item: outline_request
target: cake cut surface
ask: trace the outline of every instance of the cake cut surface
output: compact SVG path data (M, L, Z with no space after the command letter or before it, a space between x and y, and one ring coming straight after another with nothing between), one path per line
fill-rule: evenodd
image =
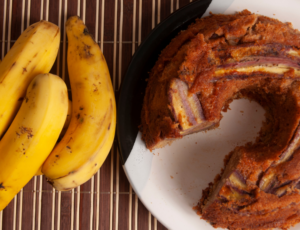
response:
M238 146L226 156L224 169L204 191L197 207L198 213L213 226L231 229L264 229L277 228L286 229L300 222L300 59L300 33L289 24L244 10L234 15L213 15L200 19L179 34L162 52L151 72L146 90L141 117L141 126L142 138L149 150L162 147L185 135L217 127L221 119L221 111L225 109L233 99L244 98L257 101L266 111L266 120L255 142L242 146Z

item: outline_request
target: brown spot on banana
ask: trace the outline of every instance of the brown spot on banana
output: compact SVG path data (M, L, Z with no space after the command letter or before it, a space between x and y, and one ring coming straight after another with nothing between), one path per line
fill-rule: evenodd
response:
M19 101L23 101L23 99L25 98L21 97L17 100Z
M84 53L83 58L86 59L87 59L93 56L94 55L90 53L91 46L84 44L83 52L84 50L83 55Z
M32 87L30 88L34 89L36 87L37 83L35 80L32 84Z
M33 129L26 127L22 126L18 129L20 129L20 133L23 134L27 134L27 137L28 139L33 137L32 130Z
M69 151L69 153L72 153L72 151L70 146L66 146L66 147Z
M26 66L25 68L24 66L22 73L23 75L26 71L27 72Z
M97 86L94 84L92 85L95 87L93 91L93 92L97 92L98 90Z
M81 106L79 109L80 110L81 110L85 109Z
M109 123L108 130L110 130L111 123Z
M89 32L87 28L85 27L83 31L83 34L88 35L89 35Z
M5 189L4 185L3 187L3 183L4 182L0 183L0 190L3 189Z

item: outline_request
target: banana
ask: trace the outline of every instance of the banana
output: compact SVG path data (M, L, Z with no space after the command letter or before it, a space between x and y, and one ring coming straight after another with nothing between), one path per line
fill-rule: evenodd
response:
M48 73L52 67L57 55L60 39L60 32L58 26L46 21L40 21L28 27L21 35L6 55L0 64L0 137L3 135L19 109L26 92L26 90L29 84L35 76L41 73Z
M21 189L36 173L53 149L65 122L68 108L68 101L67 88L63 80L57 76L50 74L40 74L33 79L27 90L26 96L22 103L21 107L12 123L0 142L0 211L4 209L7 205Z
M71 118L71 110L72 106L71 108L72 105L70 100L68 100L68 108L66 120L63 127L58 139L59 142L59 139L63 137L69 125ZM41 166L36 173L35 176L43 175L42 170L42 164Z
M80 185L88 180L97 172L109 153L114 139L116 123L116 103L108 68L104 57L98 45L89 34L86 27L79 17L75 16L68 19L66 23L66 29L68 40L68 52L67 60L72 96L72 114L70 124L63 138L54 149L43 165L42 171L52 185L58 190L69 190Z

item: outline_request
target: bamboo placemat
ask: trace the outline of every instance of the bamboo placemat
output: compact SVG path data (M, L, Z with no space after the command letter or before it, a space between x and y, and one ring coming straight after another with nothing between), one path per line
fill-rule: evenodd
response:
M143 205L133 191L123 171L117 147L115 142L110 154L101 168L91 180L79 187L67 192L59 192L55 190L48 184L43 176L34 177L20 192L14 199L0 214L0 230L68 230L76 230L80 229L87 230L118 230L166 230L164 226L159 223ZM0 48L0 55L2 59L18 37L29 25L41 20L48 20L58 25L61 30L61 43L59 54L51 72L60 76L69 84L66 63L66 55L67 43L64 25L68 17L75 15L80 16L86 24L90 32L98 43L105 56L112 78L114 89L117 96L121 81L132 56L139 45L152 29L172 12L190 2L190 0L52 0L0 0L0 23L1 27L0 32L1 43Z

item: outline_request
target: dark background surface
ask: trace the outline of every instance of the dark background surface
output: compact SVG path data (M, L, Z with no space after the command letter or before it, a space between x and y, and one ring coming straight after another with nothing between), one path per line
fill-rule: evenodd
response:
M69 16L78 15L84 20L90 32L95 38L102 49L108 65L115 90L117 96L121 82L132 56L139 45L156 25L177 9L189 3L189 0L76 0L0 0L0 36L1 40L0 49L0 58L4 56L24 29L29 25L42 19L51 21L61 27L61 45L58 58L50 72L60 76L68 82L68 75L66 65L66 51L67 45L64 30L64 23ZM128 230L163 230L167 229L154 218L138 199L131 187L123 171L117 147L115 143L104 164L96 175L89 181L80 187L68 192L58 192L53 190L42 175L32 179L0 215L0 230L22 229L27 230L81 229Z

